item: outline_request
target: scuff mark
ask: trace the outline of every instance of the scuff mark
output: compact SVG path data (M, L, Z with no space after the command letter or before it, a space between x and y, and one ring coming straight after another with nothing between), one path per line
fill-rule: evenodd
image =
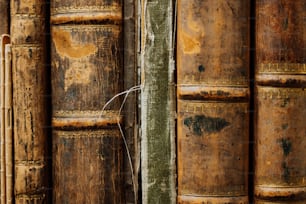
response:
M284 108L285 107L289 104L290 100L290 98L284 98L283 101L280 106Z
M288 128L288 124L282 124L282 129L285 130Z
M54 44L57 51L60 55L61 57L64 56L70 58L79 58L88 56L93 54L97 51L97 47L95 45L91 43L85 44L80 44L80 42L76 43L73 42L70 33L64 30L57 28L53 28L52 31L52 39Z
M201 72L204 72L205 71L205 67L203 65L199 65L198 69L200 73Z
M196 115L193 117L189 117L184 119L184 125L188 127L194 134L198 136L202 136L204 133L205 132L208 134L218 132L230 124L230 123L225 120L226 119L215 117L210 117L203 115Z
M289 179L290 175L289 167L288 167L286 162L283 162L282 165L283 171L282 176L284 180L288 183L290 178Z
M233 15L237 15L236 14L233 7L232 7L228 1L226 1L227 4L229 8L230 8Z
M290 140L286 138L282 138L279 140L278 141L280 144L283 151L283 154L286 156L288 156L292 149L292 144Z
M289 22L288 17L286 17L283 19L283 23L282 26L285 31L286 29L287 31L288 27Z

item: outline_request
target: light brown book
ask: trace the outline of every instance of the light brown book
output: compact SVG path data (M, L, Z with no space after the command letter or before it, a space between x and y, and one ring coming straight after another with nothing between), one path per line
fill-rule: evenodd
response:
M306 203L306 142L305 138L306 130L305 120L306 114L306 95L305 91L306 79L306 54L305 50L306 40L305 24L306 2L303 0L287 1L280 1L256 0L256 77L255 110L255 170L254 191L256 203Z
M46 55L46 41L45 37L46 31L46 24L45 20L46 10L46 2L41 0L12 0L10 5L11 17L11 33L12 55L13 104L14 110L13 116L14 130L14 189L15 203L46 203L48 188L50 187L47 182L48 177L47 172L48 165L47 158L47 140L48 125L47 120L48 116L46 102L46 87L47 82L46 77L47 70Z
M123 203L123 153L122 138L118 126L122 121L119 111L122 101L119 97L111 101L112 98L123 90L122 20L122 0L108 0L99 1L91 0L85 1L65 0L61 1L53 0L51 4L51 55L52 107L53 145L52 149L53 155L53 203L97 203L118 204Z
M242 0L231 1L215 0L202 1L197 0L178 0L177 35L177 137L178 185L178 203L186 204L215 203L248 203L248 155L249 121L249 26L250 1Z

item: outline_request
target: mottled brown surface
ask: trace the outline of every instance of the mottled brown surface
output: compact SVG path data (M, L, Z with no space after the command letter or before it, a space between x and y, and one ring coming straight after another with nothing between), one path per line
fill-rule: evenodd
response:
M47 110L45 97L47 93L46 87L46 45L44 36L46 32L45 21L45 10L44 1L32 0L34 1L27 1L11 0L11 27L13 79L13 96L14 118L14 147L15 201L17 203L46 203L48 186L47 181L48 179L46 175L47 169Z
M306 2L303 0L290 1L278 0L256 0L256 57L258 62L263 63L281 63L279 62L288 63L306 63L305 50L306 37L305 26L305 18Z
M178 100L178 107L178 179L179 177L178 190L179 195L208 196L236 196L247 195L247 187L246 183L248 154L247 150L248 142L248 123L244 122L248 120L248 103L215 102L199 101L190 101Z
M53 25L51 29L52 41L52 83L54 92L53 97L53 107L54 111L96 111L101 110L105 103L109 100L116 94L120 92L120 86L122 71L122 60L120 56L121 46L120 38L121 28L117 25ZM119 109L119 100L115 100L107 109ZM80 114L80 117L87 117L84 115Z
M302 0L292 1L258 0L256 4L256 74L255 127L255 195L256 203L287 203L302 203L306 202L306 163L305 159L306 151L306 144L305 140L306 128L304 119L306 115L306 97L305 92L306 78L305 80L306 60L305 45L306 41L305 22L306 2ZM264 199L268 201L258 201Z
M185 84L196 84L226 86L231 85L248 86L248 71L249 39L249 26L248 21L249 5L249 1L235 1L231 0L223 1L219 0L213 1L189 0L180 0L178 3L178 39L177 49L178 83L182 85Z
M116 11L123 8L119 1L89 1L80 3L79 1L51 1L51 8L51 38L52 80L53 136L53 203L123 203L122 168L123 155L122 140L117 125L122 119L117 113L120 106L120 100L116 99L105 108L106 112L102 112L102 108L111 98L122 90L122 76L123 72L122 51L122 41L121 37L122 27L117 19L109 19L105 12ZM95 23L79 18L83 12L88 13L95 11L98 16ZM61 13L72 23L64 25L61 20Z
M111 130L101 129L97 130L54 131L53 138L53 146L54 194L53 203L115 203L113 204L123 203L121 197L121 185L122 173L120 170L122 157L121 138L118 130L109 129Z
M9 11L9 1L5 0L0 0L0 17L1 21L0 28L0 35L4 34L8 34L9 32L9 14L10 16Z
M249 1L221 1L179 0L178 5L178 34L177 45L178 119L177 123L178 129L178 156L178 203L185 203L244 203L248 203L248 183L247 179L248 169L249 93L248 82L249 72L248 68L249 64Z
M123 112L124 116L124 126L125 134L130 152L133 169L134 177L134 182L132 179L132 173L130 164L129 159L127 155L126 150L124 150L124 170L125 202L128 204L136 204L141 202L138 199L139 190L138 181L139 174L140 168L140 139L138 134L139 130L138 121L137 114L138 116L137 106L137 96L140 91L135 91L137 92L130 93L125 104ZM138 37L137 30L139 25L136 18L137 6L137 1L133 0L125 0L123 2L124 12L123 32L124 44L124 90L129 89L137 84L137 63L136 59L138 43L139 38Z

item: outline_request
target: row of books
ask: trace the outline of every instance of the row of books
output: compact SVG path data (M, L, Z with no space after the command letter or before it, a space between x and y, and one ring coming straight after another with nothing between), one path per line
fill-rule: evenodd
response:
M289 1L271 0L246 1L242 0L105 0L99 1L53 0L49 1L37 0L0 0L1 68L1 106L0 187L1 203L153 203L209 204L240 203L276 204L283 203L300 204L306 202L306 128L305 91L306 79L305 22L306 2L302 0Z

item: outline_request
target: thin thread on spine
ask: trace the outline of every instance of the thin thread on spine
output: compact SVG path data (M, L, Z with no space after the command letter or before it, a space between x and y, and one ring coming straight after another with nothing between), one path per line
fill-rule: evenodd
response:
M127 153L129 164L131 172L131 176L133 185L134 196L135 198L137 194L136 189L136 183L137 181L135 180L133 164L132 165L132 160L126 139L120 123L120 115L124 106L125 103L130 93L141 90L142 89L142 85L136 85L138 86L134 86L129 89L119 93L114 96L104 105L102 109L102 113L109 104L113 102L113 100L122 95L125 95L118 112L117 119L117 123L122 139L124 143L125 148ZM135 199L135 204L137 204L136 201L138 199Z

